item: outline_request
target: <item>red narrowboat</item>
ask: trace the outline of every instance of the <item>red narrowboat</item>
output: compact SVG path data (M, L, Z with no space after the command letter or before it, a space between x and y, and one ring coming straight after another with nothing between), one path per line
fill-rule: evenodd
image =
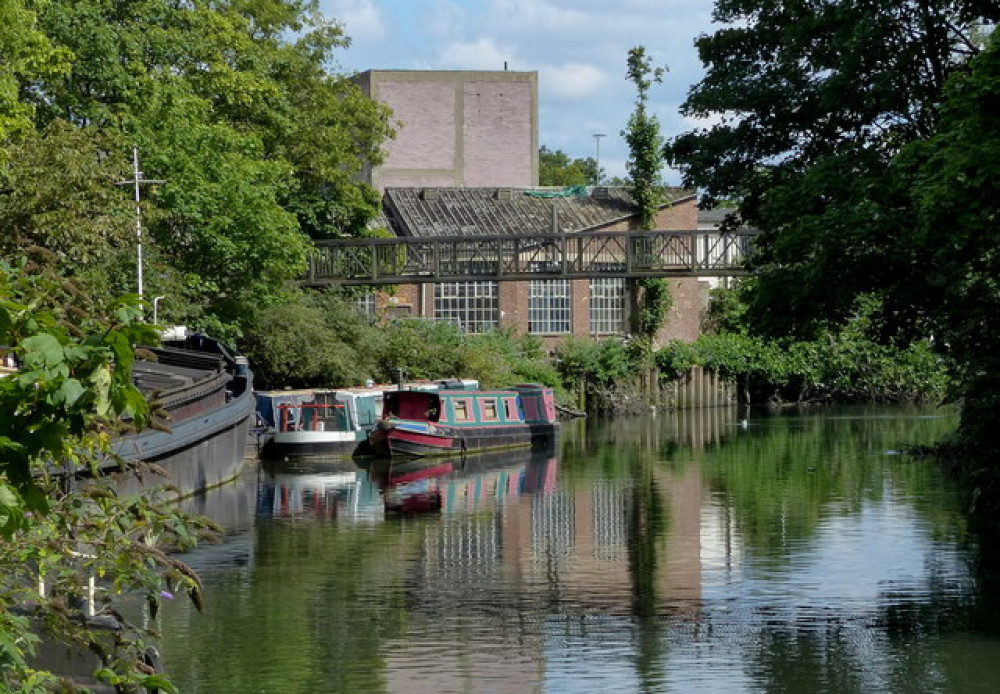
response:
M558 430L558 422L554 396L551 388L530 384L502 390L444 390L433 392L409 390L387 391L384 396L382 417L368 437L373 454L382 457L450 455L467 451L478 451L521 446L550 446Z

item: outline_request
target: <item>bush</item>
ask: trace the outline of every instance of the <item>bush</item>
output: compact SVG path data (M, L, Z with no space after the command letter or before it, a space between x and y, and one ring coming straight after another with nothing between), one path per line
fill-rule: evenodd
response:
M333 294L301 294L290 295L286 300L259 310L245 336L244 349L254 369L257 386L263 388L300 387L334 387L360 384L376 372L371 346L376 340L374 331L351 303Z
M878 343L868 337L858 324L850 323L839 330L826 330L817 340L792 342L766 341L758 337L730 333L704 336L692 344L673 343L656 352L655 359L661 373L675 378L692 366L703 366L739 383L753 401L829 401L904 402L941 400L945 397L949 382L945 368L927 341L915 342L904 348Z

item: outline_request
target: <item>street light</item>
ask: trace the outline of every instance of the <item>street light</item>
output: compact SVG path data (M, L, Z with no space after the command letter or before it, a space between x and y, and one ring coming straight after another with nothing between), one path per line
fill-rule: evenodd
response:
M153 325L158 325L158 319L157 321L158 311L158 305L159 301L166 297L161 295L162 296L156 296L153 301L153 319L152 321Z
M600 164L600 139L608 135L601 133L597 133L593 135L595 140L596 148L596 158L595 185L600 184L601 173Z

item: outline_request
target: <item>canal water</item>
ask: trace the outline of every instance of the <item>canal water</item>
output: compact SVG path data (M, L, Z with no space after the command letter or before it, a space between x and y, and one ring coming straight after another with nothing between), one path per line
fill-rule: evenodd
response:
M303 692L498 693L617 692L993 692L1000 686L1000 638L995 597L979 587L975 549L958 495L934 462L905 455L910 446L931 443L955 426L954 415L940 410L862 408L748 413L719 409L612 420L589 419L567 423L554 450L393 467L324 462L268 467L197 502L197 509L214 516L227 528L226 541L184 556L207 585L204 614L179 597L168 604L154 625L162 634L161 657L182 692Z

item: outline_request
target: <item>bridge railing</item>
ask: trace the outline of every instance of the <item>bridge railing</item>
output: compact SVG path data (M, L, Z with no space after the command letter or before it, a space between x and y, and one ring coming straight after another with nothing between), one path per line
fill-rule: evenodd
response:
M422 238L405 237L327 240L318 242L304 284L388 284L480 280L506 280L551 278L732 276L746 274L742 263L751 250L753 234L748 232L726 234L700 231L628 231L624 232L595 232L555 235L448 237Z

